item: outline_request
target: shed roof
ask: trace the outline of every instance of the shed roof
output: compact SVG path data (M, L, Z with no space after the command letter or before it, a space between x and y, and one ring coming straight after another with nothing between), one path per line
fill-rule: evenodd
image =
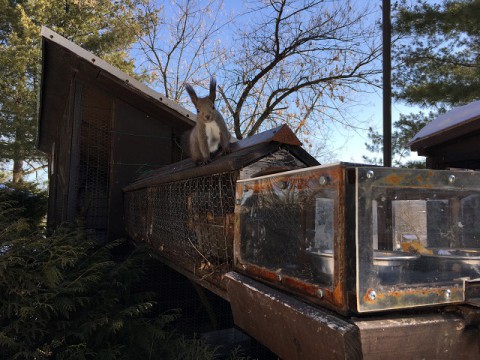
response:
M425 149L463 136L480 130L480 101L476 101L469 104L455 108L439 116L434 120L423 128L414 136L410 142L411 149L420 153Z
M42 63L38 121L39 125L37 145L40 150L49 152L56 130L69 104L69 96L73 80L78 79L94 84L121 98L127 102L153 115L158 114L161 118L175 127L187 129L193 126L196 115L184 108L103 60L46 27L42 27L41 35L42 39Z
M231 144L231 153L221 157L204 166L198 166L189 158L184 160L149 172L145 174L132 184L124 188L124 191L132 191L154 185L218 173L228 172L240 169L276 151L280 148L285 148L308 166L315 166L320 164L317 160L301 147L301 142L287 125L282 126L257 134L250 137Z

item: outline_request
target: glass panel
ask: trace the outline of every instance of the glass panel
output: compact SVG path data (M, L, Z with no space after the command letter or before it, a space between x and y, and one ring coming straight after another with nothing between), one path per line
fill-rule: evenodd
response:
M480 174L475 172L461 172L397 169L357 168L357 227L358 231L357 246L358 275L357 286L360 311L368 311L464 301L464 281L480 278Z
M303 282L331 285L333 281L334 262L333 247L335 232L334 224L336 204L338 196L337 184L325 170L310 170L302 170L239 182L241 188L240 217L240 257L242 263L256 265L280 276L285 275L296 278Z

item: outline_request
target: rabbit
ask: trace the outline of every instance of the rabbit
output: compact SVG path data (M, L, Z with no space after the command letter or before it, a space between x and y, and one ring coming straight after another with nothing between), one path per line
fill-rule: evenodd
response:
M193 129L187 133L184 139L184 147L187 153L197 165L203 165L208 164L211 160L211 155L221 148L222 155L230 152L230 147L231 135L228 130L224 120L219 111L215 109L216 87L216 81L213 76L210 80L209 96L201 98L199 98L191 85L186 84L185 87L197 111L197 122Z

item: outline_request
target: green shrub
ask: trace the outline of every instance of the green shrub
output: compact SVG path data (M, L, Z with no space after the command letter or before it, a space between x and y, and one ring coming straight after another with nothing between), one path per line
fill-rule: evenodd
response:
M2 230L5 226L16 225L15 235L19 236L24 236L41 229L46 215L47 203L48 196L46 191L38 188L35 184L24 182L20 183L0 183L0 227Z
M40 231L25 233L37 227L36 220L21 218L23 214L28 213L25 207L16 207L15 200L9 197L0 202L0 359L213 359L214 351L199 341L185 338L173 330L174 322L180 314L176 310L156 315L155 293L141 290L145 272L151 260L147 250L139 248L126 252L125 240L118 240L102 246L88 240L81 227L63 227L50 236L46 236ZM116 251L121 246L123 256L120 260Z

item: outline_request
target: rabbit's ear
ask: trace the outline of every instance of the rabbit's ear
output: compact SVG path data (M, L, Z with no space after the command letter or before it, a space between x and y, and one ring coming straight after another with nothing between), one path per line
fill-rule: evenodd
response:
M195 91L191 85L189 84L185 84L185 88L191 99L193 104L196 106L197 105L198 97Z
M214 101L215 103L216 95L216 79L213 77L211 77L210 82L210 88L209 97L213 103Z

